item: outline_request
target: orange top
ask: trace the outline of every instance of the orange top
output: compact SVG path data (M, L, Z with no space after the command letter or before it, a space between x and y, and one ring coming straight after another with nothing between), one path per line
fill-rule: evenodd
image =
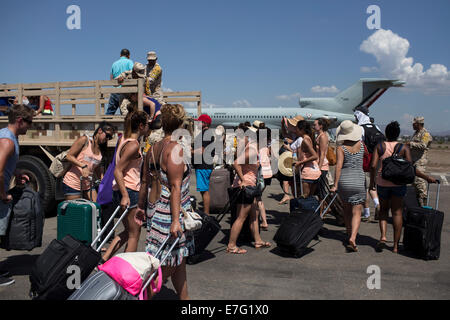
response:
M386 149L383 154L380 158L381 163L380 167L378 171L376 183L380 186L385 187L397 187L401 185L397 185L390 181L386 180L382 178L382 160L386 159L392 155L395 147L398 143L399 142L384 142L386 147Z
M91 177L94 170L100 163L102 159L102 154L95 155L92 151L92 147L91 138L88 137L88 146L81 151L78 155L76 159L81 162L88 165ZM69 171L64 175L63 183L71 188L76 190L80 190L80 178L82 175L82 170L79 166L72 165ZM90 190L90 182L86 180L83 180L82 190Z
M317 159L313 161L310 161L304 164L302 168L301 175L302 179L315 180L317 180L321 175L321 171L319 168ZM311 157L312 156L308 152L304 152L302 148L300 148L301 151L299 155L298 160L301 161L307 158ZM302 144L303 144L305 140L303 140Z
M140 172L143 159L142 154L139 147L139 157L130 161L127 165L124 171L124 179L125 187L135 191L139 191L140 187ZM136 141L138 144L139 142L135 139L130 138L125 140L121 141L117 149L116 158L116 166L121 158L120 154L122 149L125 144L131 141ZM113 182L113 190L118 191L119 188L115 180Z
M235 161L236 164L240 164L241 166L244 179L243 184L245 186L256 186L259 163L253 164L241 164L245 162L245 152L242 152ZM257 158L258 153L256 143L248 143L244 150L249 150L249 158L250 162ZM232 188L236 188L239 187L239 183L240 179L238 174L236 173Z

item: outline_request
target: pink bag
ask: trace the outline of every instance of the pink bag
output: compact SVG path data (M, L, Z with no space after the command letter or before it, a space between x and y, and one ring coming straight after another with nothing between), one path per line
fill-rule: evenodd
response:
M157 286L152 279L151 285L152 289L155 293L160 291L162 284L162 274L160 266L160 260L145 252L130 252L116 255L103 264L98 267L98 269L106 273L133 296L139 295L139 300L147 300L146 290L143 287L147 279L156 271L158 271L158 282Z

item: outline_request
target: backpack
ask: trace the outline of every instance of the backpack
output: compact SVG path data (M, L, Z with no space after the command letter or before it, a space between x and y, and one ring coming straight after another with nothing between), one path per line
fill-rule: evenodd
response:
M365 124L361 126L364 128L364 143L366 146L370 154L373 154L375 147L381 142L386 140L385 137L382 132L378 130L376 126L372 124Z
M386 180L390 181L397 185L404 185L413 183L416 175L415 168L412 163L404 159L399 156L401 150L404 144L398 143L395 147L393 153L390 157L386 158L382 162L382 178ZM384 152L382 145L380 143L381 153L382 155Z
M45 217L41 205L40 195L27 186L28 187L22 188L16 187L10 190L10 193L13 197L13 205L8 228L6 234L3 238L2 243L2 248L9 250L26 250L30 251L34 248L42 246L42 239Z

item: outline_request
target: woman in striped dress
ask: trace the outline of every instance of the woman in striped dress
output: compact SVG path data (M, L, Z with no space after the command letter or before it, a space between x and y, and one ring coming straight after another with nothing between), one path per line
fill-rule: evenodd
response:
M186 116L184 109L180 104L174 105L166 104L161 108L162 126L165 133L165 138L154 146L155 167L159 169L159 177L161 184L161 195L156 204L155 212L152 218L147 240L147 252L154 256L168 236L173 238L162 252L165 256L170 246L181 232L181 239L162 266L164 280L171 277L173 285L180 299L185 300L189 299L187 287L186 266L186 257L194 253L194 244L192 232L185 231L181 209L190 210L189 184L191 169L183 160L183 148L177 141L172 141L171 136L174 131L182 126Z
M336 140L338 145L336 153L337 162L335 172L335 186L330 190L333 192L338 192L344 204L344 219L347 231L347 235L349 236L347 250L351 252L357 252L356 240L361 220L361 215L366 198L365 177L363 166L364 146L361 140L362 128L349 120L346 120L341 123L336 132L337 138Z

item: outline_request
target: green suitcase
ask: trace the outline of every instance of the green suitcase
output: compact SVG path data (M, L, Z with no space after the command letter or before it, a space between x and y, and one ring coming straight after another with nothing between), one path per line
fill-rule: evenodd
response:
M58 206L57 221L57 239L62 240L66 235L70 235L74 238L79 240L89 246L97 236L101 229L100 221L101 206L98 204L85 199L77 199L73 200L62 201Z

